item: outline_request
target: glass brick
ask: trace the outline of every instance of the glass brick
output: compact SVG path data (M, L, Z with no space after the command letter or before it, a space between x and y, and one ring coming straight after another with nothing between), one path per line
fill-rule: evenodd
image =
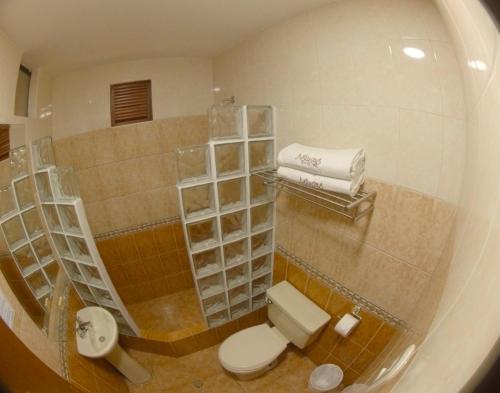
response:
M245 284L240 286L232 288L228 292L229 299L230 305L234 305L242 302L248 299L249 297L249 284Z
M6 240L9 245L10 249L14 249L16 248L27 240L25 232L20 219L18 215L17 215L12 218L2 224L2 228L5 235Z
M208 219L187 224L187 229L188 237L191 249L194 251L207 247L213 244L218 242L218 237L217 222L215 218L210 218L212 219Z
M68 205L58 205L57 208L59 211L63 227L66 232L77 234L81 234L82 233L79 222L77 214L74 206Z
M233 266L248 260L248 239L244 239L236 242L229 243L223 246L224 254L224 262L226 267Z
M218 188L220 210L225 211L234 209L242 207L246 204L246 178L236 178L238 179L233 179L219 182L217 186Z
M248 302L243 302L241 303L231 307L230 309L231 317L232 319L236 319L246 314L250 311L250 308Z
M226 270L226 276L227 284L228 288L232 288L243 284L247 282L249 278L248 269L248 265L247 263L241 264L237 266L230 269Z
M14 197L11 186L7 186L0 189L0 217L3 217L9 215L17 210Z
M206 315L213 314L227 308L227 304L226 297L224 293L221 293L221 294L210 297L202 300L204 311Z
M210 165L209 145L200 145L198 146L181 147L176 150L178 179L181 184L210 178L211 174Z
M262 205L256 206L251 208L251 226L252 232L256 232L273 226L274 203L269 203Z
M15 182L14 187L17 200L19 207L21 210L33 205L34 205L34 197L31 179L27 177Z
M268 254L256 258L252 260L252 277L255 277L271 272L272 266L272 254Z
M260 106L248 105L247 108L247 118L248 132L249 138L262 137L273 136L273 112L272 107L268 106Z
M252 257L261 256L259 255L265 254L272 251L272 231L267 231L262 233L251 236L251 251Z
M242 107L231 105L213 105L209 111L209 126L211 139L216 140L238 138L242 138L242 113L243 115Z
M31 245L25 245L14 252L13 255L15 259L18 266L23 273L23 275L26 275L40 267L30 246Z
M184 215L187 219L204 216L215 212L214 187L213 183L210 183L182 189L181 191L184 213Z
M270 274L258 278L252 281L252 292L253 296L255 296L266 292L269 287L270 289L271 283L271 276Z
M42 205L44 213L49 229L55 231L62 231L62 227L60 222L59 219L55 205L49 204L44 204Z
M254 172L255 171L273 169L274 167L274 141L255 141L253 142L249 142L249 149L250 171Z
M245 169L244 160L244 143L240 142L235 143L219 144L214 146L217 177L231 176L243 174Z
M274 200L274 190L272 185L266 184L266 180L256 175L252 175L250 178L250 195L252 204L257 203Z
M227 310L224 310L217 313L211 315L207 317L207 321L209 328L213 328L221 325L229 321L228 312Z
M220 271L222 268L222 264L220 252L220 248L214 248L214 249L201 252L193 255L193 263L195 270L196 276L202 276Z
M22 214L22 218L27 232L29 237L33 238L41 234L43 231L42 223L37 208L33 208L23 213Z
M33 248L38 259L41 264L44 264L48 262L53 259L52 250L45 236L43 236L32 242L32 244Z
M85 240L85 239L77 237L71 236L67 236L67 239L74 256L74 258L80 261L89 262L93 262Z
M223 277L222 273L218 273L213 275L198 279L198 286L200 293L201 297L206 298L214 295L224 290L224 286Z
M233 239L239 238L247 233L247 210L242 210L240 211L221 215L221 227L223 240L226 241Z
M55 165L54 153L52 143L52 138L49 136L35 140L32 144L32 152L34 160L35 168L39 170Z

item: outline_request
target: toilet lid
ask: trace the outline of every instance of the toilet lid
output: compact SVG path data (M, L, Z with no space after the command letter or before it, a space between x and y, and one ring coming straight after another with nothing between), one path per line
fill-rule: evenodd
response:
M286 349L287 343L285 339L277 334L266 324L261 324L238 332L227 338L222 344L219 349L219 359L222 365L228 370L234 372L250 372L259 370L274 360Z

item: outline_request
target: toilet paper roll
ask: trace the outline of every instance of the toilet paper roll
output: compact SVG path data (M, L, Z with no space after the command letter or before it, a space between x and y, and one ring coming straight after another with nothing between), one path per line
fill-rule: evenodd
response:
M351 314L347 313L341 319L335 326L334 330L340 335L344 337L347 337L359 323L360 319L355 317Z

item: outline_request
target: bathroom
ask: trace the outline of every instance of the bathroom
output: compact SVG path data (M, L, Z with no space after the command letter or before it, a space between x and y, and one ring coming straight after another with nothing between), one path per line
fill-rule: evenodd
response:
M5 0L0 3L0 338L0 391L63 392L309 392L313 370L328 363L342 377L334 392L494 392L493 388L480 390L498 356L500 312L497 306L500 246L499 175L500 119L499 9L495 1L465 0L256 0L244 3L224 1L143 3L127 1L43 2ZM354 196L317 190L308 182L298 184L280 175L283 153L295 143L322 149L359 149L365 159L362 186ZM97 306L115 324L114 347L136 373L129 374L109 358L82 355L82 344L97 324L88 325L87 306ZM276 310L294 303L293 299L310 313L287 310L308 327L320 320L304 347L284 331ZM194 248L193 237L205 239L211 231L220 238L208 248ZM259 361L259 375L244 379L232 365L242 360L249 375ZM271 332L285 343L272 353ZM243 259L231 267L228 260L241 254ZM122 104L128 98L137 110ZM213 273L205 262L215 260Z

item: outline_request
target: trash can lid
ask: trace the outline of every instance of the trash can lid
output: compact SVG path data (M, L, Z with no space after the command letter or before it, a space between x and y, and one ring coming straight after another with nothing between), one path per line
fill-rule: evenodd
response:
M332 364L324 364L316 368L315 368L311 374L309 381L309 386L314 389L320 391L326 391L331 390L337 387L341 383L343 378L343 374L342 370L339 366Z

